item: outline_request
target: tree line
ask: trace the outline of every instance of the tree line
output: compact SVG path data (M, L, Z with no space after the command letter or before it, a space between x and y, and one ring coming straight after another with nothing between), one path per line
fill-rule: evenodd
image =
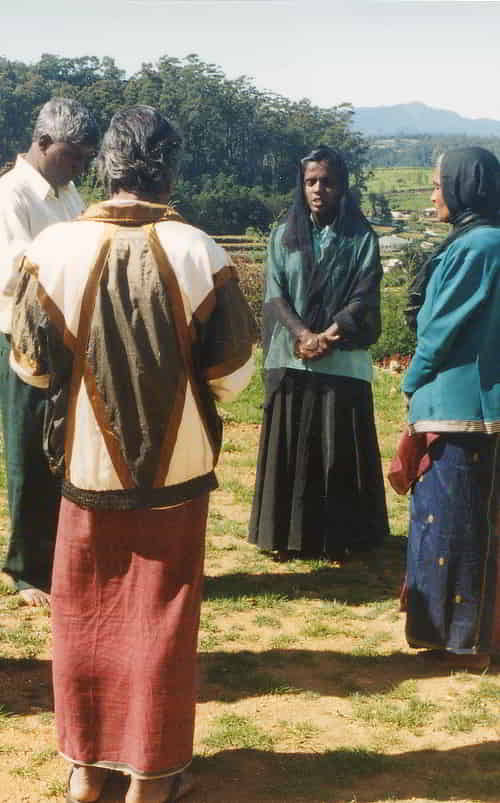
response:
M474 137L463 135L444 135L440 136L424 135L416 135L412 137L389 137L379 138L373 137L368 139L369 148L368 159L371 167L432 167L441 153L451 148L473 145L479 145L490 150L500 158L500 137Z
M174 200L187 219L213 233L237 233L249 226L264 229L288 207L295 180L298 160L314 146L323 142L343 151L351 172L351 183L363 190L368 170L368 141L352 128L353 109L349 103L321 109L306 99L295 102L277 94L258 90L248 77L229 79L217 65L205 63L194 53L182 59L163 56L155 63L144 63L139 71L130 77L109 57L66 58L45 53L38 62L31 64L0 58L0 166L29 146L34 121L42 104L55 95L76 98L94 111L101 130L105 130L113 113L121 107L141 103L153 105L179 126L184 136L184 154ZM84 181L83 193L95 197L99 192L91 173Z

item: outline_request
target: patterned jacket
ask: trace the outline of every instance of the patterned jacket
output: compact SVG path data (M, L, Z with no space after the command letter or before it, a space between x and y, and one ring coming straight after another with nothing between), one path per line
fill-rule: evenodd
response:
M222 426L214 400L229 400L246 386L253 372L252 345L257 337L254 320L239 287L236 271L225 251L201 231L185 223L171 207L143 202L107 203L92 206L77 221L51 226L38 236L26 254L16 296L12 327L11 365L21 378L33 385L49 388L44 445L53 469L63 474L63 495L83 507L109 509L167 506L182 503L217 486L214 470L221 446Z

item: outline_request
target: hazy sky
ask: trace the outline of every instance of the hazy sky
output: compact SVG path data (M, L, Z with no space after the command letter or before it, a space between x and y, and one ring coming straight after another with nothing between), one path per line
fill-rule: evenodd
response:
M2 9L0 55L26 62L36 61L43 52L72 57L85 55L110 56L129 74L138 70L143 62L154 62L162 55L181 57L196 52L202 60L219 65L230 79L244 74L254 79L255 86L296 99L307 97L322 107L349 101L357 106L388 105L416 100L472 117L488 117L500 120L500 0L401 0L392 3L375 0L168 0L9 0Z

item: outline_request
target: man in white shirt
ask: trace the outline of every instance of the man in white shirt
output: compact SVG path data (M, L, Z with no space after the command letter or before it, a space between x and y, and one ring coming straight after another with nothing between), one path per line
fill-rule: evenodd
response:
M15 166L0 179L0 404L2 415L11 531L8 551L3 570L5 580L16 587L24 602L31 605L47 605L60 497L60 482L51 474L43 450L43 426L45 407L45 392L21 382L9 366L10 336L13 298L21 265L26 249L34 238L50 224L73 219L83 211L83 203L72 181L83 171L94 154L98 143L97 125L89 111L74 99L54 98L42 107L35 126L32 143L27 153L18 156Z

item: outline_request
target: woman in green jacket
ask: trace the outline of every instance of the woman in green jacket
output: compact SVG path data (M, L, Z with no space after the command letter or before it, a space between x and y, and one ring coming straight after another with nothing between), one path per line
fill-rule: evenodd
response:
M413 485L408 555L408 607L406 633L410 647L431 647L431 656L453 667L481 669L488 665L490 654L500 650L500 582L498 549L500 392L500 167L495 155L481 148L470 147L447 151L439 161L434 176L433 200L439 221L452 223L452 233L428 262L420 278L420 298L423 302L417 318L417 347L402 388L409 398L409 432L439 434L430 446L431 468Z
M264 370L266 398L250 527L250 541L266 551L276 551L281 559L292 557L325 557L343 562L350 554L369 551L380 545L388 530L384 488L374 420L371 384L372 366L368 348L380 335L380 281L382 276L377 237L348 192L348 169L342 156L328 147L317 148L300 161L295 200L286 222L273 232L269 244L264 312Z

